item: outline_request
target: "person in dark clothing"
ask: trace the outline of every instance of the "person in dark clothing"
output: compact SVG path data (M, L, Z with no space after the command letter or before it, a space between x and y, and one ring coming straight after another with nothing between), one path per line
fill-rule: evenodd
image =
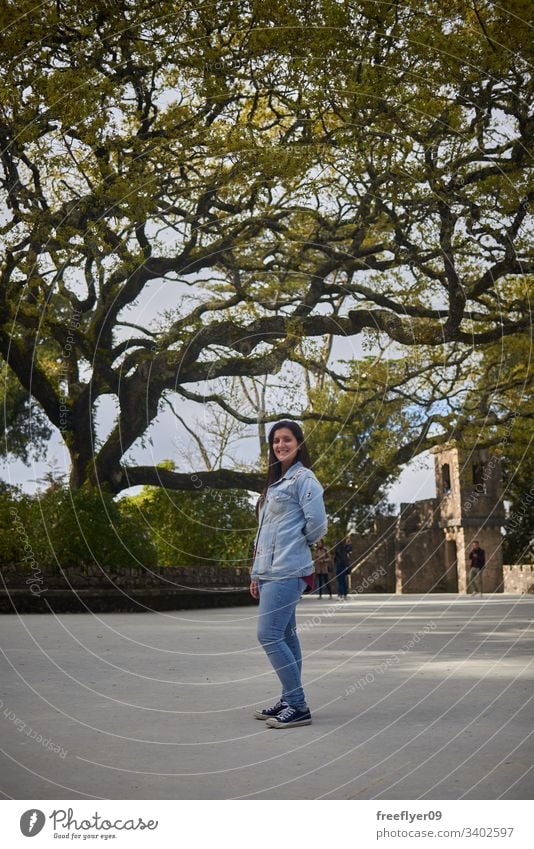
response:
M352 549L349 535L336 544L334 559L338 592L338 598L347 599L348 581L348 575L350 571L350 562L348 556Z
M322 598L323 592L328 592L331 600L332 594L331 584L329 580L329 576L332 559L323 538L315 544L314 558L316 585L316 589L319 598Z
M485 564L485 551L481 548L478 540L474 540L471 547L468 557L470 562L470 567L468 581L468 592L482 597L483 593L483 571Z

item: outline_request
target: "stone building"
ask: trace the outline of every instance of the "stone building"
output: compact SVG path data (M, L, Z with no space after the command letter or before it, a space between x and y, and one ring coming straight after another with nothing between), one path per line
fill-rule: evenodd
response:
M377 517L373 534L353 535L351 590L359 592L417 593L441 592L466 593L469 567L468 554L472 543L476 538L486 553L486 566L484 572L484 592L503 592L502 536L500 531L504 521L500 459L485 449L464 450L451 443L431 450L434 456L437 497L410 503L402 503L399 517Z

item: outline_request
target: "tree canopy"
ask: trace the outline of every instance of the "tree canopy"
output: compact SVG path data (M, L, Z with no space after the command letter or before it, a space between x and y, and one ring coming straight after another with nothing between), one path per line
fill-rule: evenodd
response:
M128 516L137 526L145 529L157 554L157 561L159 566L190 565L194 566L218 564L233 567L249 567L256 527L256 515L246 493L231 491L222 492L204 487L197 492L172 492L160 487L146 487L139 495L122 498L119 503L122 516Z
M209 401L244 419L224 394L213 390L213 381L280 375L288 364L325 374L341 389L350 388L353 372L340 373L308 352L307 340L360 336L403 353L407 360L387 371L397 397L416 379L431 400L419 432L404 441L412 456L441 435L486 421L483 410L466 417L450 411L451 386L468 379L480 350L530 332L533 261L527 245L533 131L526 0L513 0L504 7L488 2L377 3L367 0L200 2L128 0L43 4L36 16L29 1L3 3L1 36L0 185L5 209L1 220L0 353L28 400L61 434L71 455L71 487L98 482L116 493L136 483L195 490L192 474L125 462L123 457L151 426L169 397ZM199 471L196 479L214 488L260 489L263 477L255 471L222 467ZM157 281L171 288L173 306L145 323L143 313ZM96 438L95 410L105 396L116 400L117 418L105 439ZM316 407L303 412L314 420L326 413ZM262 411L260 424L280 416ZM495 407L492 414L504 422L507 414Z

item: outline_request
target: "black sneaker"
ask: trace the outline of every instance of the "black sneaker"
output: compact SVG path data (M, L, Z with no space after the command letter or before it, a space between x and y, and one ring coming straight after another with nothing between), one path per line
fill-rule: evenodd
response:
M262 720L267 720L271 718L275 717L283 710L288 706L286 702L280 699L273 707L261 710L256 710L254 713L255 718Z
M291 706L287 706L275 716L267 720L266 725L271 728L284 728L295 727L303 725L308 725L312 723L311 713L308 709L302 710Z

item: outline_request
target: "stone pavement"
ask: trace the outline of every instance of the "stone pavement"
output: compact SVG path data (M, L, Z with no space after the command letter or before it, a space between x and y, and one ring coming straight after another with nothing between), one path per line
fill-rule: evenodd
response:
M358 595L343 602L305 598L299 606L298 618L304 653L304 684L315 722L310 727L273 731L252 717L254 707L270 705L279 695L274 675L255 639L256 607L133 614L0 616L0 699L1 791L7 799L529 799L534 794L533 624L534 596L498 595L477 599L454 595L408 596Z

